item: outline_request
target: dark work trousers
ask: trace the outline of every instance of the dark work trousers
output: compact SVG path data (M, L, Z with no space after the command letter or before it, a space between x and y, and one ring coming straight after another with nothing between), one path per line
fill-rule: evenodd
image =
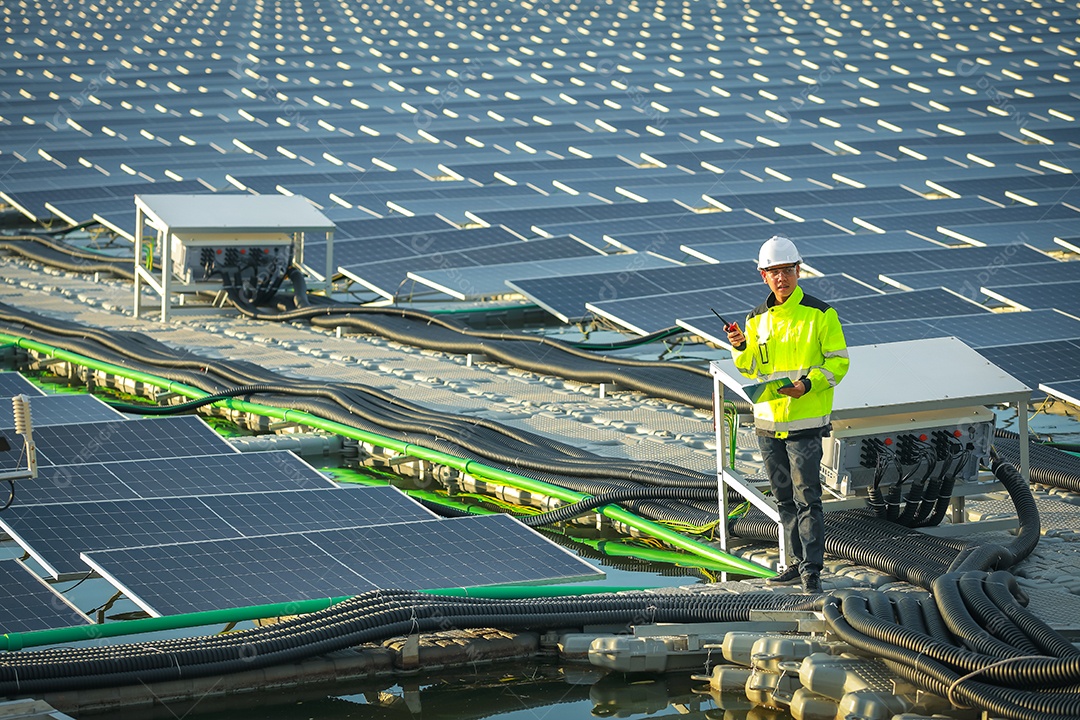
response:
M777 504L791 565L796 563L802 575L822 572L824 556L824 527L821 497L820 464L822 457L822 439L819 433L809 433L795 439L758 436L758 441L774 498ZM780 558L786 564L787 558Z

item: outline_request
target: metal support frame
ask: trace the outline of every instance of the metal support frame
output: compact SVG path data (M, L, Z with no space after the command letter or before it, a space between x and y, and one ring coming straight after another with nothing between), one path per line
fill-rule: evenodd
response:
M142 291L144 284L160 296L160 320L166 323L175 307L172 296L180 292L179 305L183 305L184 293L221 291L221 283L187 282L173 275L172 245L174 237L187 245L214 245L216 238L242 236L246 242L257 246L262 238L274 237L279 245L283 234L291 236L295 263L304 266L304 242L309 233L324 233L326 238L326 264L323 279L309 286L329 290L334 272L333 247L334 224L304 198L298 196L208 195L136 195L133 316L139 317L143 307ZM155 238L148 249L152 260L155 244L160 254L160 266L155 269L144 266L143 255L149 241L149 232Z
M942 409L998 404L1015 405L1018 413L1020 462L1019 472L1027 482L1030 477L1028 444L1029 434L1027 411L1032 390L988 361L956 338L949 337L850 348L851 370L844 382L837 387L832 419L862 418L921 410L931 406ZM713 402L717 455L717 476L720 546L728 550L727 514L727 487L732 488L777 524L781 566L786 562L785 538L775 504L735 471L726 467L723 414L725 387L737 396L750 402L742 387L747 383L730 360L710 362L710 373L713 379Z
M786 564L786 541L780 521L779 512L774 502L745 480L740 473L726 467L723 413L724 401L724 386L718 368L710 367L713 383L714 423L717 451L717 478L720 546L722 550L727 551L729 547L727 521L728 510L727 489L730 486L777 524L781 570ZM737 440L733 435L729 441L734 444Z

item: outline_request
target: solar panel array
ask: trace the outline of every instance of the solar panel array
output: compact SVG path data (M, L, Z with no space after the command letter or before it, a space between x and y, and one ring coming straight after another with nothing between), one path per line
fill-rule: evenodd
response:
M0 398L10 398L14 396L22 394L31 397L44 395L44 393L28 380L20 374L15 372L0 372Z
M177 544L83 553L84 560L153 616L308 599L347 596L378 588L427 589L513 583L557 582L598 577L595 568L554 543L539 539L537 533L505 514L272 536Z
M681 320L700 320L706 318L715 318L714 310L728 321L738 321L741 327L748 312L763 302L770 292L760 280L755 284L722 285L713 288L627 298L586 304L588 310L626 329L643 335L674 326ZM805 292L832 300L880 293L875 290L842 275L808 278L802 282Z
M436 587L575 579L599 576L591 566L511 518L448 524L394 487L341 487L289 452L239 453L196 415L128 421L102 402L89 396L44 396L17 373L0 375L0 392L32 392L32 409L47 408L67 422L41 423L33 430L41 464L38 477L19 481L14 503L0 516L0 527L55 581L83 578L91 567L149 613L181 612L351 594L378 587ZM78 613L26 568L3 563L0 574L10 574L11 596L0 599L0 630L12 631L71 625ZM190 550L195 547L227 550L227 556L206 557ZM11 444L22 436L0 429ZM248 553L255 553L248 565L237 564Z
M90 624L90 619L63 596L35 575L22 563L16 560L2 560L0 564L0 582L4 588L0 598L0 632L5 633L28 632Z
M81 552L204 540L278 534L308 530L350 527L384 523L390 518L400 522L432 519L436 516L394 488L383 487L346 490L335 488L249 493L242 486L230 488L234 494L13 506L0 517L0 526L54 577L87 572L79 557Z
M882 251L957 245L1063 247L1057 239L1080 236L1075 186L1076 49L1068 12L1011 0L992 13L972 4L943 15L933 2L761 10L694 2L677 12L660 4L537 7L512 0L447 9L409 0L403 3L362 2L350 11L312 14L303 6L194 4L183 21L142 26L124 3L108 2L89 9L26 2L7 10L4 51L0 52L1 198L31 218L60 217L59 224L96 220L132 235L131 196L156 192L302 193L337 221L340 266L376 294L394 298L408 273L508 261L466 252L491 245L491 229L525 239L571 236L597 248L626 248L683 261L686 246L757 243L776 231L806 242L807 252L850 253L850 242L817 243L817 238L839 235ZM306 263L318 267L326 249L316 241L306 251ZM711 250L719 261L749 257L745 249ZM417 247L446 254L433 266Z
M87 395L30 396L31 417L34 427L49 425L61 425L71 423L75 419L79 422L92 423L96 422L122 420L123 415L95 397ZM4 418L4 412L0 410L0 429L14 429L14 418Z

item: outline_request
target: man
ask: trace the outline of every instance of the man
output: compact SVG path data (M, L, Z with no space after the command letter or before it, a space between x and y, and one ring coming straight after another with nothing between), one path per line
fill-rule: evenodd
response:
M805 294L798 285L801 257L791 239L775 235L760 247L758 265L762 278L772 292L765 302L747 315L745 333L735 322L726 327L735 365L744 376L763 381L787 378L793 384L766 395L754 405L756 433L774 499L777 504L790 561L780 558L782 573L766 582L775 585L793 585L801 581L804 592L821 592L820 576L824 557L824 528L821 495L820 469L823 436L829 433L834 388L847 373L849 362L846 344L836 311L823 301Z

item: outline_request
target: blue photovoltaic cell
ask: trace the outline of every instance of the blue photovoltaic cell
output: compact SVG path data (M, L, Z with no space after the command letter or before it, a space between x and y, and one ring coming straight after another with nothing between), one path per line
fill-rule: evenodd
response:
M849 346L863 345L935 337L955 336L975 349L999 344L1003 339L1020 344L1038 343L1050 340L1080 339L1080 321L1051 310L1037 310L1032 312L994 313L927 320L908 320L850 325L845 328L845 336Z
M100 550L296 532L377 524L393 519L400 522L436 519L436 515L392 487L348 489L334 488L274 492L38 505L14 505L0 517L0 526L54 576L86 572L79 553Z
M902 273L887 271L880 274L880 279L887 284L904 289L923 289L933 287L943 287L960 293L969 298L981 299L980 287L990 285L1009 285L1080 281L1080 263L1051 260L1035 263L1014 264L963 271L944 270Z
M1067 402L1075 406L1080 407L1080 379L1064 380L1041 384L1040 389L1051 395Z
M30 398L31 417L34 428L49 425L66 425L70 424L122 420L126 419L123 415L95 397L88 395L45 395ZM0 429L10 429L14 427L13 417L5 417L4 411L0 408Z
M20 394L24 394L31 397L44 395L44 393L20 374L15 372L0 372L0 397L5 398L9 398ZM0 418L11 409L10 403L7 408L0 409Z
M983 292L991 297L1024 309L1055 308L1075 316L1080 316L1080 280L1068 282L1047 282L1019 285L991 285L980 288Z
M274 452L240 453L105 463L40 467L38 479L19 481L19 500L22 505L91 500L112 500L228 493L261 492L337 487L335 483L287 450Z
M221 454L235 449L197 416L180 416L132 421L120 419L111 421L65 426L46 426L34 429L34 437L40 465L62 465L109 461L118 462L127 460Z
M430 589L445 587L473 587L504 583L545 583L595 578L603 575L592 566L507 515L492 515L287 535L168 545L87 553L82 558L150 614L163 615L319 598L348 596L375 588Z
M21 633L91 624L89 618L73 606L62 596L32 574L30 570L17 560L2 560L0 564L0 584L3 588L0 598L0 633Z
M1003 344L977 349L982 356L1034 390L1041 383L1080 378L1080 341L1061 341L1039 342L1037 353L1028 345Z

